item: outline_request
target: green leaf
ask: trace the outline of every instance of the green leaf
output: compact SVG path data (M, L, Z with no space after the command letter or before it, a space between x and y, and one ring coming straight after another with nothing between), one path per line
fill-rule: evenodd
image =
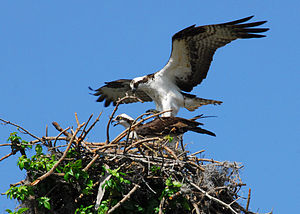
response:
M166 181L166 184L167 186L171 186L172 185L172 181L170 176Z
M10 214L13 214L13 212L9 209L4 210Z
M50 210L51 206L50 208L50 201L49 203L50 199L51 198L45 197L41 197L37 199L37 200L39 204L39 206L42 206L49 210Z
M38 155L42 154L42 146L38 144L37 146L36 144L35 150Z
M20 208L17 212L17 214L21 214L26 211L30 209L28 208Z
M174 181L173 184L174 187L181 187L182 185L180 182L176 181Z

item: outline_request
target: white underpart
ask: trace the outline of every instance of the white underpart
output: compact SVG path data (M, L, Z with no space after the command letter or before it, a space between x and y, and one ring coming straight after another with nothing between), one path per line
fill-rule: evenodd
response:
M180 108L184 107L191 111L192 111L199 107L199 100L183 96L180 89L176 84L176 80L182 79L185 83L192 80L188 78L193 78L191 75L191 65L189 59L189 53L188 49L184 40L174 40L173 43L173 47L172 54L168 62L165 67L155 74L153 79L150 80L146 83L140 83L138 87L154 100L156 107L158 111L172 110L172 112L168 112L163 114L163 116L176 116ZM138 77L133 80L133 83L143 79L145 77Z
M176 116L180 108L184 106L184 98L179 89L174 83L170 81L170 79L160 73L156 73L154 78L149 80L147 83L143 83L139 84L139 89L143 90L146 93L152 98L155 103L156 107L156 110L160 111L171 110L173 110L171 112L167 112L161 115L164 116Z

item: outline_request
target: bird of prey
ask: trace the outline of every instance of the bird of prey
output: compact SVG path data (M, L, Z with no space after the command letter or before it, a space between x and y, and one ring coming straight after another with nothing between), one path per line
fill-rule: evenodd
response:
M200 128L199 126L204 124L195 121L203 116L201 115L195 117L191 119L187 119L179 117L159 117L147 123L138 125L139 126L135 127L133 132L131 132L129 137L135 139L147 137L157 137L169 135L172 136L176 136L181 135L188 131L191 131L203 134L211 135L212 136L217 136L213 132ZM115 117L112 121L115 126L119 124L125 128L129 128L135 120L127 114L123 113Z
M145 102L150 101L154 101L158 111L173 110L170 112L165 113L161 116L176 116L180 108L183 107L191 111L193 111L200 106L207 104L219 104L223 102L199 98L195 95L185 92L191 92L193 88L202 82L206 77L215 52L219 48L237 39L260 38L266 36L259 33L266 32L269 28L256 28L267 21L263 21L244 23L250 20L254 16L250 16L239 20L218 24L199 26L192 25L176 33L172 38L172 50L171 55L166 65L158 72L144 76L131 79L122 79L110 82L105 82L105 85L95 90L94 95L99 97L96 101L101 102L105 100L105 107L109 106L112 101L115 106L117 101L127 95L136 97ZM127 103L137 102L137 99L127 99L122 102Z

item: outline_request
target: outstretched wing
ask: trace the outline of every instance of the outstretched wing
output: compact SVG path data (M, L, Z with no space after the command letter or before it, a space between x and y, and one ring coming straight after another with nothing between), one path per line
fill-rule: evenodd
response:
M209 25L196 27L194 25L184 29L175 34L172 38L172 49L171 56L166 66L159 72L163 72L163 75L167 75L174 83L176 83L181 90L189 92L197 85L201 83L203 79L205 79L215 52L219 48L227 44L236 39L260 38L266 36L259 33L269 30L268 28L254 28L263 24L267 21L263 21L241 24L251 19L253 16L234 21L221 24Z
M93 95L98 96L97 102L101 102L105 100L104 106L106 107L110 105L111 102L113 102L113 105L116 105L117 101L122 98L126 96L134 96L145 102L149 101L153 101L152 100L146 93L141 90L136 90L134 94L132 92L130 88L130 85L131 79L122 79L110 82L105 82L105 85L95 90L91 88L89 89L95 92L93 94ZM137 102L140 100L132 98L127 98L129 99L125 99L122 103L130 103Z

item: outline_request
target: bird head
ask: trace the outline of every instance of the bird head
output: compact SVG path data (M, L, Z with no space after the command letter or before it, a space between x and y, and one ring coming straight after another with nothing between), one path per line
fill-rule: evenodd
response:
M127 128L133 123L134 119L128 115L124 113L123 113L119 115L114 118L111 122L113 125L114 126L119 125L119 124L126 128Z
M148 76L144 76L142 77L138 77L133 79L130 84L131 91L134 93L135 91L146 83L148 82Z

